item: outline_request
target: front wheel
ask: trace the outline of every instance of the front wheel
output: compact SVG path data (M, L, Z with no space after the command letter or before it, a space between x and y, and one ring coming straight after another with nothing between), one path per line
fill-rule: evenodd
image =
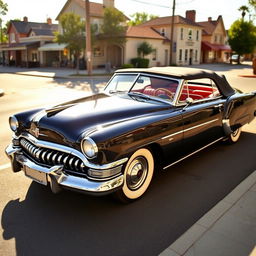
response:
M228 136L228 143L232 144L236 143L239 139L241 134L241 128L239 128L237 129Z
M119 190L114 194L118 200L122 202L130 202L139 198L144 194L149 186L153 176L154 170L154 160L152 154L147 148L143 148L136 151L130 158L126 166L124 173L124 184L121 190Z

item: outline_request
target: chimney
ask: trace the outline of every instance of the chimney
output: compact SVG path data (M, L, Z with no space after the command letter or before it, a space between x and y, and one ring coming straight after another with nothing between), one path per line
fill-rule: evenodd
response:
M186 19L190 20L194 22L195 22L196 18L196 11L194 10L187 10L186 13Z
M103 7L106 8L110 8L108 7L113 8L114 8L114 4L115 6L114 1L115 0L103 0Z
M51 18L47 18L47 23L48 25L52 25L52 19Z
M28 22L28 17L24 16L23 18L23 22Z
M208 17L208 22L211 22L212 21L212 17Z

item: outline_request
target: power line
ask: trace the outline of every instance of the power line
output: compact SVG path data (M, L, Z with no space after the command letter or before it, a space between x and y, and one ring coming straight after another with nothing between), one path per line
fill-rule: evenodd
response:
M143 4L147 5L160 7L162 8L166 8L170 9L170 6L157 4L153 3L151 3L141 0L130 0L132 1ZM196 0L189 0L187 1L176 3L176 5L182 5L189 4L195 1Z

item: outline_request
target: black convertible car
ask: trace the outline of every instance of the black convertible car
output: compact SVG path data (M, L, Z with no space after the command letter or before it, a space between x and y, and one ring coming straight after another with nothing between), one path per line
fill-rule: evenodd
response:
M44 185L50 184L52 191L56 193L63 188L98 195L113 193L122 201L132 201L142 196L150 185L156 166L165 169L193 154L221 140L226 140L231 143L235 143L240 137L242 126L252 121L256 114L256 92L244 94L232 88L224 77L210 71L188 68L165 67L159 68L117 70L102 93L79 99L46 109L37 109L12 115L9 120L11 129L14 133L11 144L6 148L6 152L11 160L13 171L18 173L22 168L26 176Z

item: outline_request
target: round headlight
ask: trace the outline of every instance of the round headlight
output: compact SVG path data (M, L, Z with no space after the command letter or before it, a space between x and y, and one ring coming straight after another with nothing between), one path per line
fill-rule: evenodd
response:
M92 158L96 157L96 156L98 152L98 148L96 144L91 138L88 137L84 139L81 144L82 151L85 155L88 158Z
M15 132L18 128L18 124L19 126L17 118L15 116L11 116L9 119L9 123L11 130Z

